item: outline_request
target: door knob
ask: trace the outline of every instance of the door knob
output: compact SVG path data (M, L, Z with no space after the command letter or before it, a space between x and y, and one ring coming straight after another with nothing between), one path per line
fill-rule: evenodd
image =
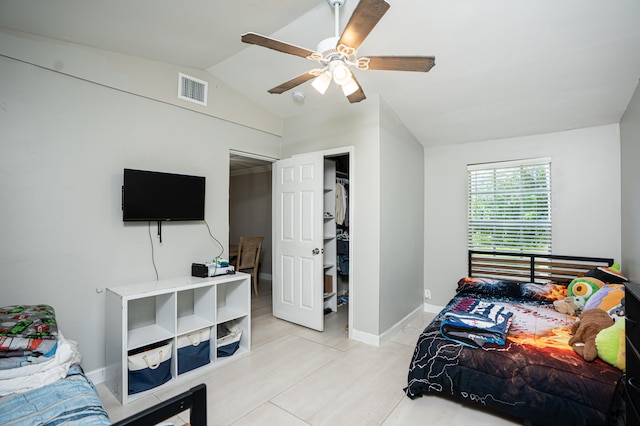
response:
M324 249L314 248L316 249L313 249L312 253L313 255L317 255L324 252Z

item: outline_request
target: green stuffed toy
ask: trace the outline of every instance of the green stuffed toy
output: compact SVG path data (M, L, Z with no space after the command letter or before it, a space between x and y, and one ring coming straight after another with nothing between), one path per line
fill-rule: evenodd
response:
M625 335L625 319L622 318L618 320L611 326L600 331L596 336L595 341L597 349L598 357L604 361L623 371L626 371L626 358Z
M596 278L592 277L581 277L573 280L569 285L567 290L567 296L571 297L576 296L583 297L586 303L590 296L604 286L604 282Z

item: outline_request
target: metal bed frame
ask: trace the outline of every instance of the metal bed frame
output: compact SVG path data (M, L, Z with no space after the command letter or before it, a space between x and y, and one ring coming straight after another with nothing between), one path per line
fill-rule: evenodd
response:
M588 271L598 267L607 267L613 264L614 260L610 258L573 256L509 252L500 252L469 250L468 255L468 277L503 279L512 281L531 282L543 284L549 282L569 284L576 276L582 276Z

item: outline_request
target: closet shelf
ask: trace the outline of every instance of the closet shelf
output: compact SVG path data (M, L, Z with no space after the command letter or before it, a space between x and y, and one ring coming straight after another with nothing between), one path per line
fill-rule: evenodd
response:
M329 293L324 293L324 299L327 299L332 297L337 294L335 293L337 292L333 292Z
M325 157L324 164L324 178L323 185L324 189L322 210L324 219L323 224L323 261L328 263L324 263L324 272L323 308L325 313L337 311L337 266L336 217L336 161Z

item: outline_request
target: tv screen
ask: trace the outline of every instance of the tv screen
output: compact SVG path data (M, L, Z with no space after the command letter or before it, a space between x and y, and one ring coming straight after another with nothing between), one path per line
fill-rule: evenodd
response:
M124 183L122 189L122 199L123 221L183 221L204 220L205 196L205 177L194 176L148 171L129 169L124 169Z

